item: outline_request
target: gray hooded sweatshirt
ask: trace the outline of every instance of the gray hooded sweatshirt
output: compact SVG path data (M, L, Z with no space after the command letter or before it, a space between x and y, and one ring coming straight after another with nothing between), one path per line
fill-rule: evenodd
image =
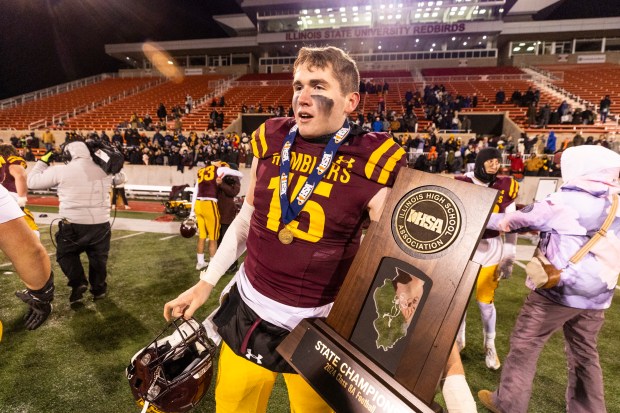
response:
M109 221L110 215L110 202L109 191L113 181L112 175L107 175L92 159L88 148L84 142L76 141L66 145L64 150L71 155L71 161L65 165L56 165L51 167L44 162L37 162L26 178L29 189L47 189L57 186L57 192L60 202L59 213L61 217L66 219L72 223L81 224L99 224Z

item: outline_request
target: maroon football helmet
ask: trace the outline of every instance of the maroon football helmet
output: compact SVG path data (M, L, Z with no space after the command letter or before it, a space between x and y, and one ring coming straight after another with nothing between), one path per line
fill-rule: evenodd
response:
M147 406L143 412L156 413L177 413L186 412L197 405L207 392L213 376L213 360L215 352L215 345L208 337L204 326L194 319L186 320L179 318L170 323L150 344L136 353L126 369L126 375L136 402L141 406ZM171 335L164 335L172 331Z
M194 217L189 217L182 222L180 228L180 233L183 237L188 238L192 238L197 232L197 225L196 221Z

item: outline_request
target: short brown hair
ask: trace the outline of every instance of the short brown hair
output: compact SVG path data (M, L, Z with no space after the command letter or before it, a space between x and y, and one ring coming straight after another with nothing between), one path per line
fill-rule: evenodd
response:
M13 156L17 155L17 152L14 146L10 144L0 144L0 156L6 157Z
M293 68L294 73L301 65L306 65L310 68L314 68L325 69L331 65L335 78L338 79L341 91L343 95L354 92L359 92L359 88L360 76L355 61L341 49L331 46L326 47L314 47L316 48L305 47L301 48Z

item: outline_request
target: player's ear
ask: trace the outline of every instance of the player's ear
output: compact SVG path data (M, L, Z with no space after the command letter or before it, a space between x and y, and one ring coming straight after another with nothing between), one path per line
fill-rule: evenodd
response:
M344 109L347 114L347 115L355 111L360 101L360 96L358 92L351 92L346 95L346 100L345 109Z

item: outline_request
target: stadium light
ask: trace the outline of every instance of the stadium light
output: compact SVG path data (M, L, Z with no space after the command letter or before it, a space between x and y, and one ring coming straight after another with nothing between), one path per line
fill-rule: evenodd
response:
M339 11L341 12L345 12L346 10L346 8L344 7L340 7Z

